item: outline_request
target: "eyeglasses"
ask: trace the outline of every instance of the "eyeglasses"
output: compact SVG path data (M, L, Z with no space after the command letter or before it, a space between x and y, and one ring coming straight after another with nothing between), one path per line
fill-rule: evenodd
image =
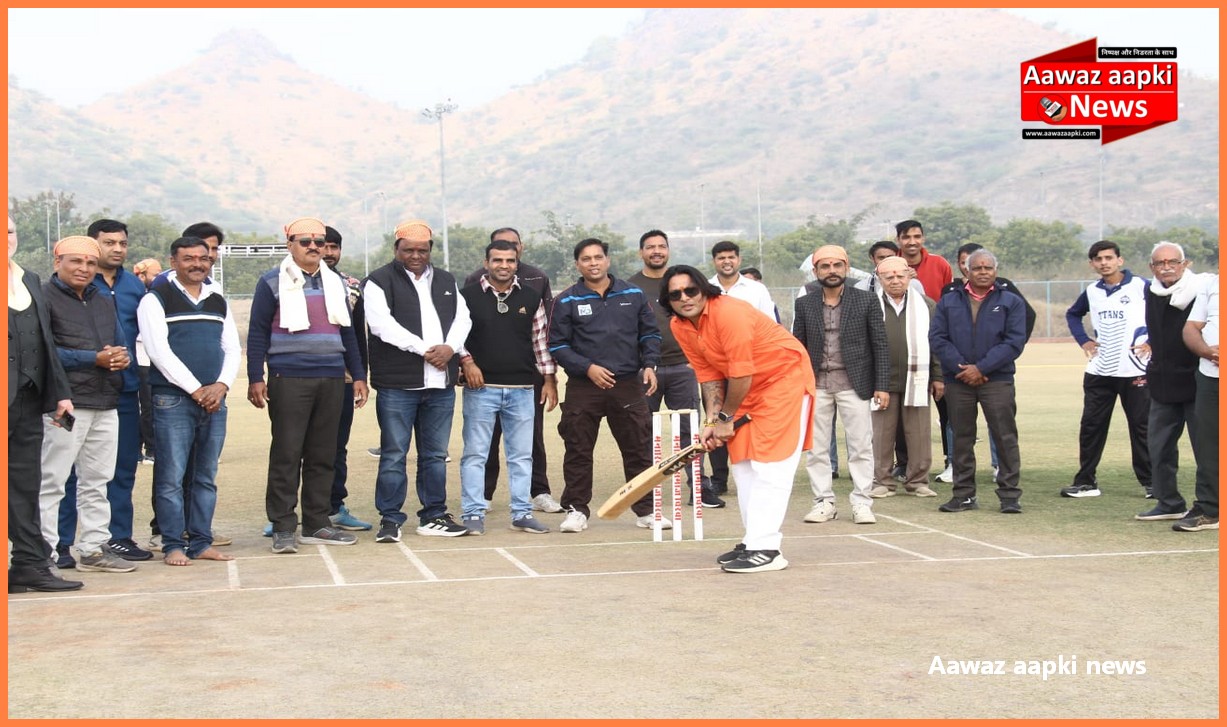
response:
M700 288L696 286L692 286L677 290L672 290L668 292L668 300L676 302L682 299L683 295L688 298L695 298L699 296L701 292Z
M326 238L302 238L296 241L300 246L307 247L314 246L322 248L326 245Z
M1150 266L1155 269L1172 268L1177 268L1184 264L1185 260L1181 259L1175 259L1171 260L1165 260L1151 261Z

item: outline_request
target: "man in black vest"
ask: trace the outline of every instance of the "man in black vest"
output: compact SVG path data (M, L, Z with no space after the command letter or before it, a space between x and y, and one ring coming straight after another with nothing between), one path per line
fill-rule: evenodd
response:
M76 543L79 571L132 572L137 567L110 550L110 540L111 505L107 497L107 484L115 474L120 423L117 409L123 384L121 372L130 365L124 330L118 321L115 303L95 280L101 249L93 237L71 236L60 240L54 248L55 272L42 288L48 304L56 352L64 366L73 394L75 422L70 429L45 419L42 450L42 477L40 496L43 536L53 548L59 545L59 513L70 471L75 466L78 479L76 505L80 533Z
M543 427L545 396L543 379L539 377L534 384L534 410L535 416L533 430L531 500L533 509L550 513L562 512L562 506L552 497L547 470L547 455L544 443ZM503 227L491 232L490 242L507 241L513 245L517 256L517 267L515 274L519 284L536 292L541 296L547 316L552 308L553 298L548 275L541 269L523 261L523 244L518 231L510 227ZM496 417L489 451L495 455L487 458L485 474L485 500L492 500L497 487L500 468L497 453L502 430L500 417ZM464 287L477 283L487 271L484 266L472 272L464 281Z
M40 531L39 491L41 479L40 455L43 435L42 414L54 412L53 422L64 422L73 412L69 382L55 351L47 305L37 276L22 269L13 259L18 243L15 221L8 219L9 295L8 440L8 535L12 545L9 573L9 593L78 590L84 585L80 582L63 580L49 565L50 550Z
M181 237L172 243L169 257L176 276L156 282L138 307L138 321L144 345L153 367L150 376L155 426L160 433L155 440L154 490L157 519L165 529L163 536L163 560L167 565L186 566L194 559L234 560L213 547L212 522L217 500L216 469L225 438L227 413L224 401L236 376L241 356L237 330L230 308L220 293L203 284L211 267L209 248L201 237ZM183 483L190 464L191 479L186 489Z
M418 434L416 487L421 507L418 511L418 535L454 537L466 535L469 530L454 521L446 506L446 459L454 408L459 352L472 326L468 309L452 275L429 264L433 243L431 227L419 219L401 223L395 230L395 260L371 273L363 289L363 304L370 335L368 341L371 385L377 390L376 411L381 433L380 461L374 502L382 517L376 542L399 542L406 516L402 511L407 495L406 457L413 433Z
M506 240L495 240L486 247L486 275L460 291L469 307L473 325L461 356L465 385L463 402L464 420L464 451L461 462L463 524L472 536L484 534L484 517L488 505L484 490L487 457L497 458L497 449L485 446L497 421L502 421L508 466L512 529L539 535L550 530L533 517L530 493L532 474L532 434L534 427L534 382L542 378L545 404L551 411L557 403L554 362L548 351L548 315L540 293L520 283L516 274L518 257L517 246Z

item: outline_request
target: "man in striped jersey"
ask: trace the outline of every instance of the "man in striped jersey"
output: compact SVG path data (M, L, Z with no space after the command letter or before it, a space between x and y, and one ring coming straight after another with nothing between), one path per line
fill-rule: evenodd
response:
M1105 239L1092 244L1088 252L1089 264L1102 278L1082 293L1065 314L1070 331L1089 359L1084 376L1084 404L1079 437L1079 468L1071 486L1061 489L1060 496L1075 498L1100 496L1096 472L1104 450L1114 407L1118 397L1125 412L1131 445L1133 470L1140 484L1148 493L1151 486L1151 466L1147 442L1150 399L1145 372L1146 368L1135 348L1146 343L1145 294L1148 282L1127 270L1117 244ZM1092 340L1085 331L1082 320L1089 312L1096 337Z

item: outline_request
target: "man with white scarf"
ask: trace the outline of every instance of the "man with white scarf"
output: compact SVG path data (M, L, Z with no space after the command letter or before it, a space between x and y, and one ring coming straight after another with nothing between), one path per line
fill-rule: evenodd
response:
M1204 278L1190 270L1182 248L1173 242L1161 241L1152 249L1150 267L1154 277L1145 293L1145 316L1149 337L1148 343L1138 347L1138 356L1147 360L1146 373L1151 402L1148 419L1148 446L1152 472L1150 496L1155 500L1154 507L1134 517L1143 521L1178 520L1186 516L1186 502L1176 486L1179 461L1178 442L1187 425L1194 454L1198 454L1199 442L1195 415L1197 356L1185 346L1182 333Z
M875 296L883 314L890 368L888 405L872 410L874 469L874 486L870 492L872 498L894 497L898 483L892 475L892 463L897 432L901 424L907 450L907 464L902 485L908 493L920 497L935 497L937 493L928 486L928 471L932 461L930 398L940 399L944 393L940 364L929 348L928 335L935 304L921 292L910 289L911 274L906 261L897 255L882 258L876 267L877 290Z
M265 273L257 284L252 303L247 343L249 388L248 400L259 409L268 406L272 429L266 495L266 515L273 524L273 553L295 553L299 544L353 545L356 537L333 527L329 517L333 467L347 369L354 382L355 407L364 406L368 395L366 376L349 312L346 285L339 275L321 262L326 232L324 222L314 218L299 218L285 227L289 254L278 267ZM301 473L302 538L296 538L298 493ZM264 381L267 362L269 382Z

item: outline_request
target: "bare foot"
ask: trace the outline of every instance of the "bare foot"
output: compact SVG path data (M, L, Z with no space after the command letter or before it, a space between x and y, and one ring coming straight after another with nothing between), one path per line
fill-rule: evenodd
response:
M195 556L196 559L225 561L230 561L235 559L234 556L222 553L212 546Z
M165 553L163 557L164 563L171 566L187 566L192 565L191 561L186 555L184 551L179 549L174 549Z

